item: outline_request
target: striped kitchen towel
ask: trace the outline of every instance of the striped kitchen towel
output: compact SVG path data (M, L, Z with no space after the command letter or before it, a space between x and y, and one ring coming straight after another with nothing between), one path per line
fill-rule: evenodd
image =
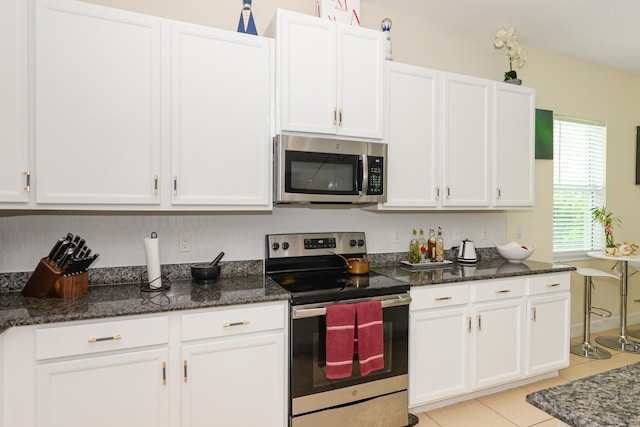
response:
M352 374L352 367L354 351L354 340L356 308L354 304L339 304L328 306L326 310L326 378L332 379L349 378Z
M380 301L371 301L356 303L357 330L357 352L359 360L360 370L361 375L365 376L374 371L379 370L384 368L384 342L383 319L382 309Z

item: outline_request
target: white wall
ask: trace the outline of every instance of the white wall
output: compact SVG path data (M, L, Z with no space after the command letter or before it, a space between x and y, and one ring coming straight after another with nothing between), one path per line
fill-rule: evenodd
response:
M373 213L356 208L334 209L297 207L293 208L275 208L273 213L255 214L147 215L106 215L102 214L68 215L63 214L18 216L0 218L0 272L31 271L48 252L53 243L68 232L81 235L92 249L100 255L95 267L145 265L143 239L155 230L160 240L160 259L162 264L208 261L221 251L225 252L224 261L264 259L265 234L325 231L364 231L367 237L368 253L378 253L407 251L412 228L442 227L446 247L451 248L453 231L458 231L461 239L468 238L475 241L477 247L485 247L504 242L505 213L457 213L423 214ZM182 253L177 249L180 235L191 235L191 252ZM482 229L486 231L486 239L482 239Z

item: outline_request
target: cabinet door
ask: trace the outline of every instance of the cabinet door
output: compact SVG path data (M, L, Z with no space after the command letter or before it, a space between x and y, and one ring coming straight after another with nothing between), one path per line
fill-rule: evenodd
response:
M86 358L61 362L40 364L37 368L37 425L44 427L113 427L168 426L169 414L169 395L168 386L163 381L163 366L168 360L168 349L163 349L153 350Z
M383 138L383 94L384 52L383 48L384 36L382 32L364 29L343 24L336 24L337 36L337 91L338 125L336 133L340 135L373 138Z
M560 292L558 293L529 298L527 309L528 318L527 323L527 339L528 353L527 374L532 375L555 370L569 365L570 325L570 292Z
M387 184L387 201L383 207L413 208L434 207L439 204L439 188L440 166L438 155L438 93L439 73L435 71L388 61L386 68L386 142L388 142L388 166L389 176Z
M461 307L431 310L422 310L410 313L409 358L409 404L413 407L467 392L469 388L469 343L470 339L469 322L469 311L466 305Z
M27 80L27 2L23 0L3 0L0 4L0 56L3 60L3 64L0 68L0 202L28 202L27 178L26 174L29 167L28 150L28 127L27 104L28 97Z
M36 3L35 45L36 49L36 91L35 96L36 112L35 159L36 201L42 203L86 204L159 204L156 184L159 173L160 113L160 24L157 18L78 2L43 0Z
M475 327L472 351L473 366L472 371L473 380L472 387L476 389L504 383L521 378L524 374L523 363L523 341L524 337L523 318L523 301L519 299L509 299L500 301L483 303L475 305L473 309L473 319Z
M172 152L173 204L181 204L271 208L270 130L272 73L272 40L265 38L185 24L172 24L172 57L171 137Z
M495 83L495 134L493 151L494 167L494 205L502 207L531 207L534 203L534 143L535 121L535 93L533 89L502 83Z
M336 42L335 23L308 15L278 10L277 20L278 24L277 32L278 54L277 61L278 75L280 128L285 131L294 131L335 134L336 130L336 59L335 50Z
M442 205L447 206L472 207L489 207L490 136L491 132L490 119L490 81L473 77L444 73L442 115L443 178L444 190Z
M286 392L285 384L287 380L284 364L284 333L280 331L256 335L246 335L226 338L202 344L189 345L183 346L183 358L185 366L185 374L182 393L182 427L209 427L213 423L220 426L247 425L281 427L285 425L287 408L285 400Z

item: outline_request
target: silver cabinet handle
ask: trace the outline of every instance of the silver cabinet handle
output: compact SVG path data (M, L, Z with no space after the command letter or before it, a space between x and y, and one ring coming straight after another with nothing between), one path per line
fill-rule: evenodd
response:
M340 126L341 127L343 123L343 114L342 109L339 109L338 112L338 126Z
M434 300L437 301L449 300L454 299L450 296L445 296L447 297L435 297Z
M497 200L501 200L501 188L499 187L497 187Z
M560 283L553 283L549 284L546 284L547 287L555 287L560 286Z
M225 322L223 325L224 328L232 327L236 326L247 325L251 322L248 320L242 320L244 321L234 322Z
M25 190L23 191L30 192L30 186L31 170L29 169L25 169L27 170L23 171L23 174L26 175L26 186L22 188Z
M335 126L337 123L337 108L334 108L333 111L333 119L332 124Z
M177 180L178 180L177 176L174 176L173 179L173 187L174 195L177 195L178 190L177 189Z
M158 175L154 175L154 195L157 195L158 193Z
M468 324L467 330L470 334L471 333L472 327L472 320L471 316L467 316L467 320Z
M438 184L435 188L436 192L436 200L439 200L440 196L440 187Z
M534 322L537 321L537 312L536 307L533 307L531 308L532 316L531 318Z
M477 328L480 332L482 328L481 323L481 315L479 314L475 317L477 317L478 325L477 323Z
M446 186L447 193L446 196L447 199L450 199L451 195L451 193L450 186Z
M93 343L97 342L114 340L118 340L122 339L122 336L118 334L113 336L107 337L102 337L98 338L94 337L88 339L88 343Z
M496 290L495 293L498 294L505 293L509 293L512 291L509 289L505 289L501 290Z

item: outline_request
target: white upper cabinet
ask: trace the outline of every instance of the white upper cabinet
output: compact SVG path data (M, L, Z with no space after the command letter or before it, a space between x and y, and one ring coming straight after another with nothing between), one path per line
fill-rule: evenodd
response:
M439 72L414 66L387 61L386 70L386 140L388 144L388 159L387 202L383 203L383 208L429 208L438 206L440 193L440 171L438 123L439 115L438 101L439 87Z
M494 189L493 202L495 206L524 207L534 206L534 177L535 105L535 91L530 88L496 82L495 89L494 115L495 119L495 133L493 150L494 168Z
M23 0L3 0L0 4L0 55L3 59L3 63L0 67L0 202L16 202L23 203L29 200L28 187L29 172L28 127L28 108L27 63L28 59L27 38L27 2Z
M478 78L448 73L443 73L442 132L443 164L443 206L452 207L488 207L490 203L489 188L490 173L491 103L491 81Z
M304 132L379 139L383 137L383 75L384 57L382 32L332 22L308 15L278 9L275 20L277 91L277 131Z
M36 202L40 204L158 204L160 200L157 190L160 162L160 21L152 17L78 2L43 0L36 3L35 48L35 113L35 158Z
M253 207L257 209L271 209L270 129L272 78L272 39L181 23L171 23L171 121L172 203L178 205L214 205L218 207Z

